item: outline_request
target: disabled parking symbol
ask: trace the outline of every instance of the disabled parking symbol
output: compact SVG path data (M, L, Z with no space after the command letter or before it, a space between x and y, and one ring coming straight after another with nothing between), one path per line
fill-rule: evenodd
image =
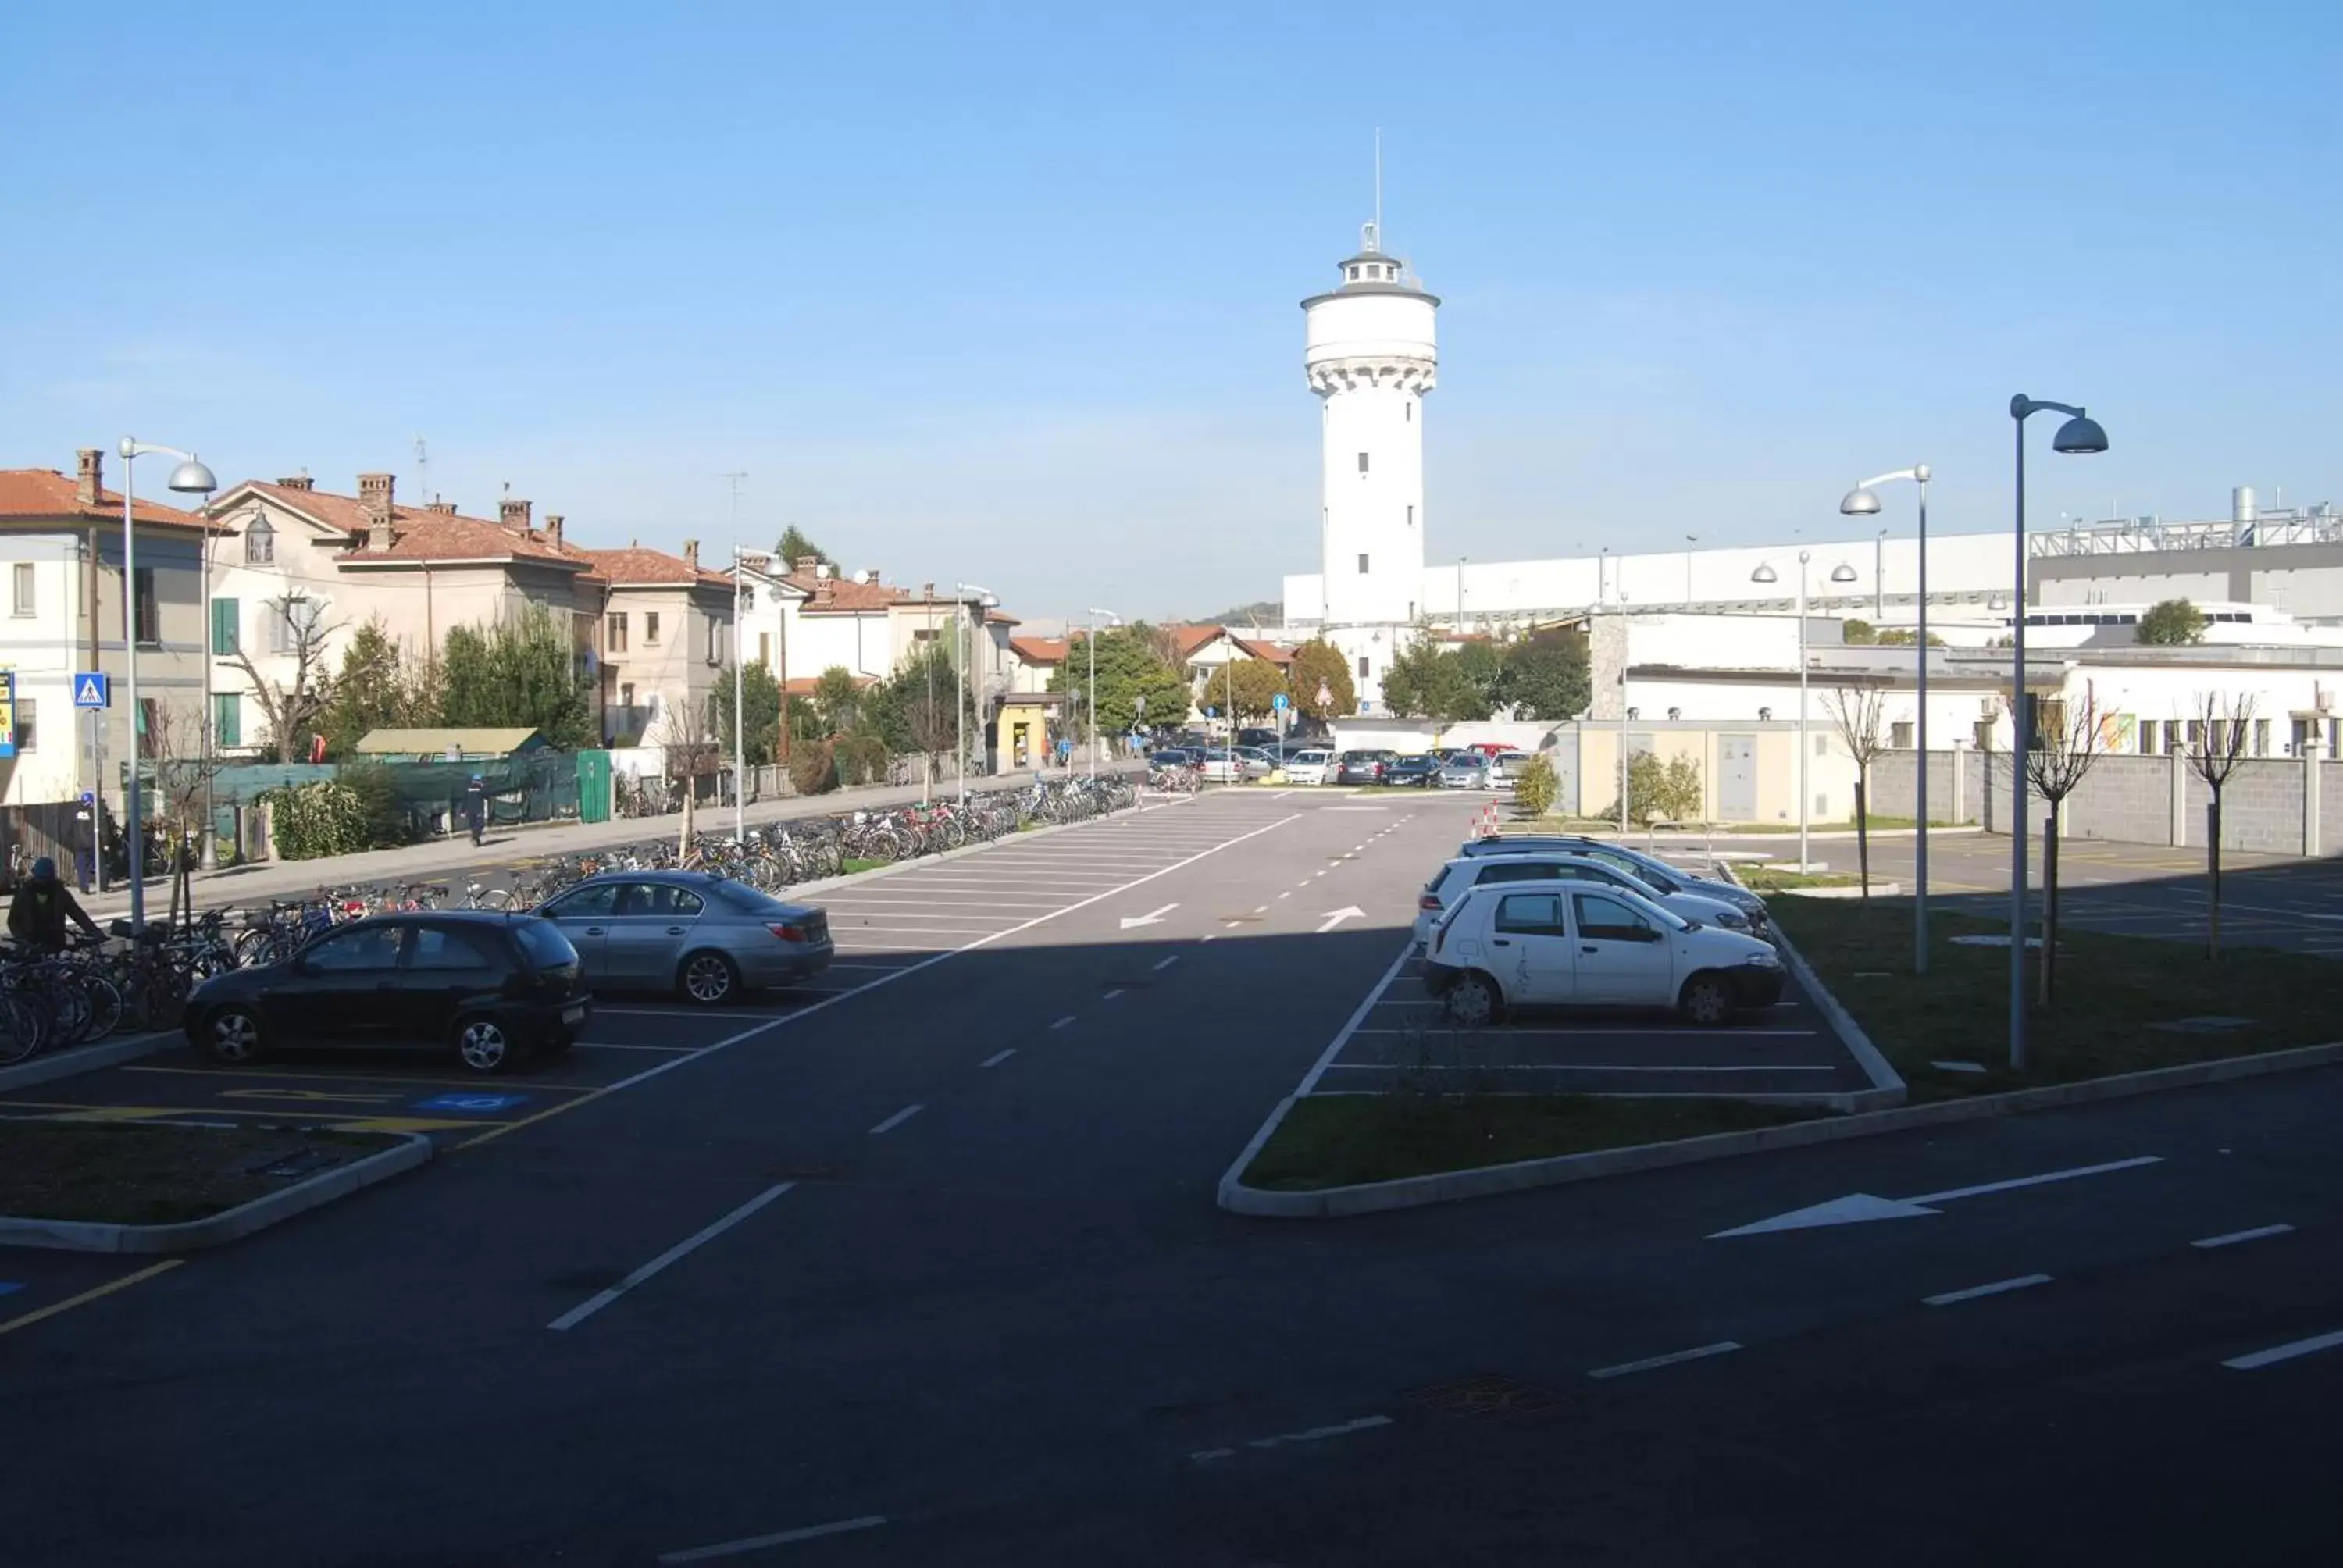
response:
M500 1094L459 1092L442 1094L417 1101L412 1108L421 1111L481 1114L501 1111L524 1103L528 1097L524 1094Z

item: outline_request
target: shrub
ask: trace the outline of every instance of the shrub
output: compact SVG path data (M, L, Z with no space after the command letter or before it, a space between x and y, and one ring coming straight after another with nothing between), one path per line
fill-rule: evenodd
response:
M413 840L410 819L391 769L378 763L347 764L337 775L338 782L351 790L360 801L367 839L366 848L375 849L401 847Z
M801 741L794 750L788 769L791 782L799 795L811 795L825 792L837 787L837 773L830 742L821 740Z
M1696 820L1704 809L1700 764L1689 756L1679 756L1663 764L1658 755L1645 751L1630 759L1628 791L1629 816L1634 821L1647 824L1656 820Z
M1534 757L1522 768L1514 781L1515 799L1534 815L1543 816L1552 809L1558 792L1558 781L1550 759L1542 753Z
M303 859L348 853L367 848L369 837L366 806L357 792L337 779L324 779L270 791L263 799L270 809L270 838L278 857L287 859Z

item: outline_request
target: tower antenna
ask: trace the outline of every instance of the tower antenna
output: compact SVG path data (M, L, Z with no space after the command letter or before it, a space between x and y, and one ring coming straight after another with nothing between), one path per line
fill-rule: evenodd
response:
M1373 193L1373 217L1376 244L1379 249L1383 234L1382 209L1382 168L1380 126L1374 128L1373 138L1374 188Z
M413 448L417 468L417 493L426 503L432 498L428 490L427 480L427 452L426 439L421 434L417 433L412 437Z
M729 487L730 515L735 535L738 531L738 512L741 484L749 476L747 471L734 471L720 474L716 477L728 482Z

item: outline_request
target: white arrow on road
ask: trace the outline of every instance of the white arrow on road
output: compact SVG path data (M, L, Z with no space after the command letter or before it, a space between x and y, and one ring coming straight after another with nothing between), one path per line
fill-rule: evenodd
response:
M1180 906L1176 903L1169 903L1141 917L1122 917L1120 921L1121 930L1127 930L1161 923L1164 916Z
M1317 930L1319 933L1330 931L1348 919L1364 918L1364 910L1355 906L1349 906L1340 910L1326 912L1324 922Z
M1713 1233L1711 1239L1931 1215L1941 1211L1931 1205L1996 1192L2040 1185L2159 1163L2162 1157L2145 1156L1920 1195L1900 1200L1855 1193L1734 1229Z

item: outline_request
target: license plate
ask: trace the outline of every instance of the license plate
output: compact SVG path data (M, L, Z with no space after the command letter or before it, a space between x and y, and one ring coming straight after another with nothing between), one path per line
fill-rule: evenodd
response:
M574 1024L581 1021L586 1014L586 1009L583 1004L575 1004L564 1008L561 1017L564 1024Z

